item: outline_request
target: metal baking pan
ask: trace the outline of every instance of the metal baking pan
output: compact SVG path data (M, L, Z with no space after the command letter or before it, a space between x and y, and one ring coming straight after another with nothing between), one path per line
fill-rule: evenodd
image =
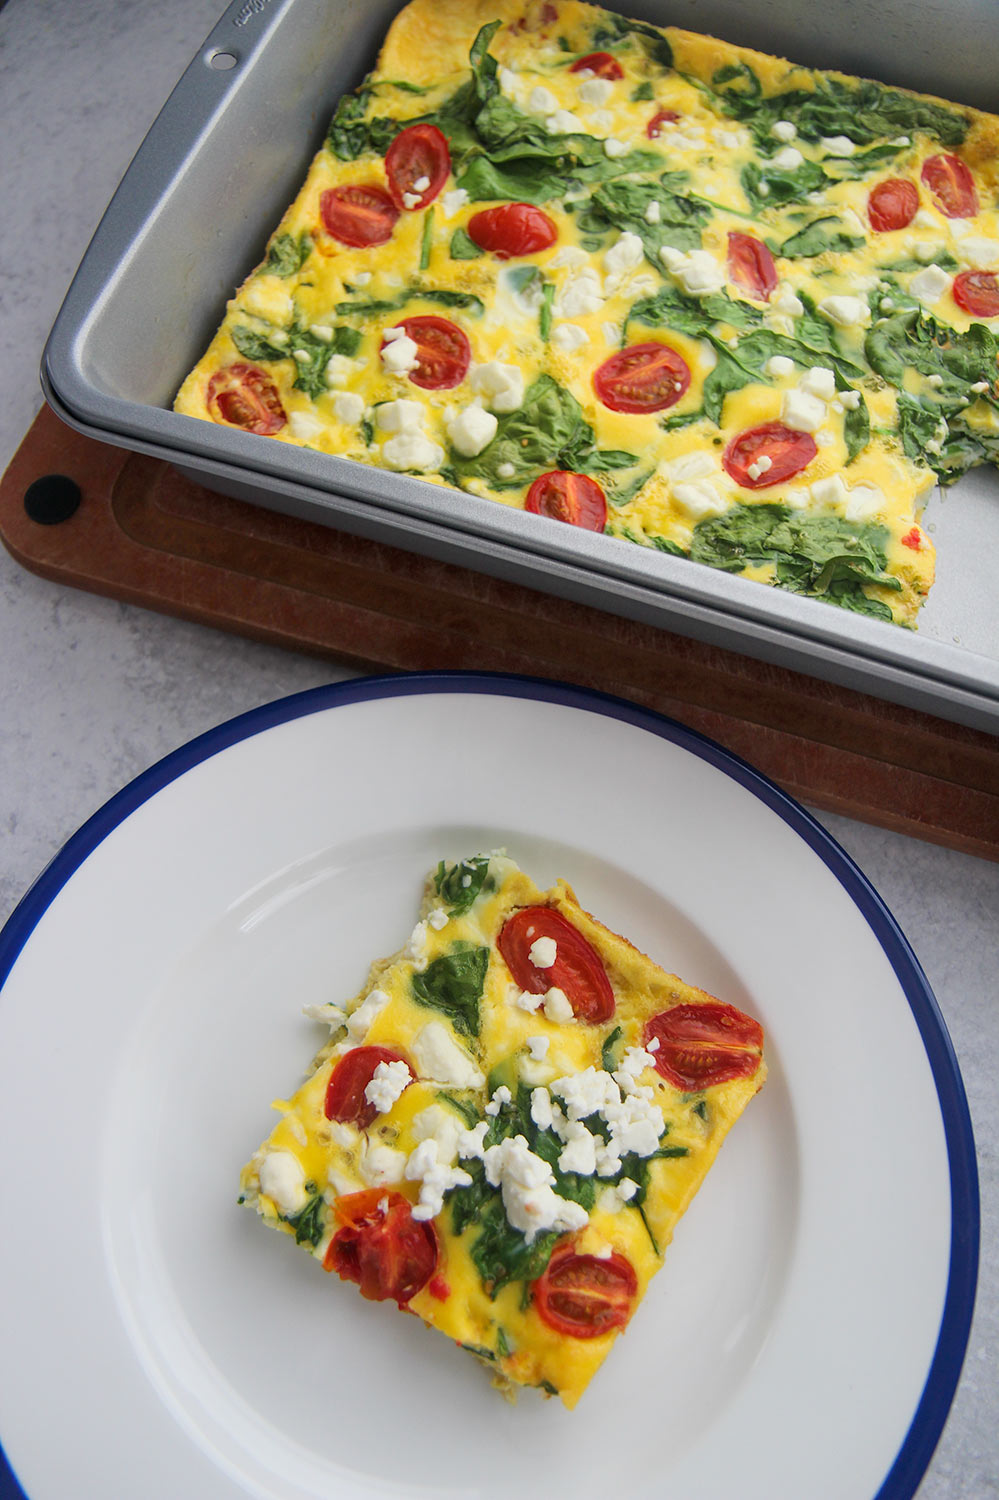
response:
M234 0L193 60L143 142L86 252L44 350L41 381L51 406L70 425L101 440L165 459L205 486L265 506L456 563L761 658L992 732L999 732L999 610L993 558L999 557L999 473L979 469L931 501L924 519L938 547L938 578L915 633L622 542L604 538L429 483L178 415L169 408L176 390L213 335L228 296L262 257L266 240L296 192L340 95L361 82L400 3L392 0ZM739 0L633 0L615 7L643 20L690 27L813 65L838 68L999 112L993 60L994 0L886 0L873 27L868 0L771 0L751 13Z

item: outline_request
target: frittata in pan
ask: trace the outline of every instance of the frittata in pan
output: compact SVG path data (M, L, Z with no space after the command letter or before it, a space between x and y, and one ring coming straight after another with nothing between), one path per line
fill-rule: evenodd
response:
M930 489L999 454L996 332L999 327L999 123L994 116L871 82L813 70L672 28L661 30L573 0L415 0L394 20L375 70L340 106L302 189L176 400L177 411L428 479L556 520L911 626L933 580L934 548L919 520Z
M573 1407L633 1314L683 1215L734 1122L764 1082L763 1033L757 1021L666 972L582 910L564 881L542 893L506 854L496 853L440 866L428 882L421 918L402 952L373 966L364 989L344 1007L322 1005L311 1012L332 1028L307 1080L290 1099L276 1102L282 1119L241 1173L242 1199L369 1299L395 1302L481 1359L504 1391L533 1386Z

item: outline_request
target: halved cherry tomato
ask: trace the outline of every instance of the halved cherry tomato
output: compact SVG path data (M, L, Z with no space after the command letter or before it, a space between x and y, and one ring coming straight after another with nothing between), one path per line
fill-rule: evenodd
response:
M702 1003L681 1003L655 1016L646 1024L644 1038L646 1046L655 1037L660 1045L654 1053L656 1070L676 1088L690 1092L733 1079L753 1076L760 1064L764 1037L760 1024L731 1005L713 1001Z
M624 77L624 70L618 61L610 54L606 52L596 52L579 59L571 65L569 72L576 73L587 71L595 76L610 80L616 80Z
M660 133L663 125L679 122L680 116L675 110L661 108L653 115L646 127L646 134L648 138L655 139Z
M425 1285L435 1271L439 1256L437 1236L431 1222L414 1220L408 1200L397 1192L373 1188L337 1198L333 1206L335 1216L344 1227L335 1232L324 1256L324 1269L337 1272L341 1278L358 1284L362 1295L371 1300L394 1300L402 1306Z
M803 470L814 458L818 450L814 439L809 433L790 428L775 420L742 432L729 443L722 457L723 466L740 487L752 490L766 488L792 477ZM748 471L762 459L770 459L770 465L753 477Z
M515 982L527 993L543 994L550 988L558 988L565 994L577 1019L595 1024L605 1022L614 1014L616 999L599 954L573 924L554 908L542 906L520 908L507 919L497 939L499 949ZM546 968L535 965L529 951L537 939L545 937L552 938L557 946L554 964Z
M612 411L631 413L652 413L674 405L688 389L691 379L690 369L678 352L666 344L656 341L626 347L615 354L598 367L593 376L593 387L601 402Z
M878 232L890 231L906 227L914 218L919 206L919 193L915 183L907 179L886 179L872 189L868 199L868 216L872 229Z
M326 1092L324 1108L326 1117L331 1120L356 1124L362 1131L371 1124L377 1113L376 1107L367 1100L364 1089L372 1079L379 1064L406 1060L399 1051L373 1045L353 1048L338 1061L331 1073Z
M467 234L481 249L492 252L500 259L532 254L548 248L557 241L557 227L550 217L537 207L523 202L514 202L500 205L473 215L467 226Z
M779 283L773 257L768 247L756 237L740 232L730 231L728 235L728 269L731 280L741 287L752 297L767 301Z
M287 418L275 385L259 367L244 363L234 363L217 370L209 382L206 401L214 419L261 435L273 435L285 425Z
M626 1326L631 1316L637 1291L637 1276L631 1264L621 1253L614 1251L605 1259L594 1255L578 1254L568 1245L556 1248L544 1273L533 1285L532 1292L534 1303L542 1320L557 1332L580 1339L595 1338Z
M596 482L587 476L568 471L551 471L537 478L529 488L525 502L526 510L597 532L602 532L606 523L607 509L604 492Z
M954 279L952 290L955 301L966 311L976 317L993 318L999 316L999 280L994 272L979 270L961 272Z
M386 243L392 236L399 212L389 193L376 184L350 184L323 191L320 201L320 212L324 227L331 236L348 247L357 248L373 246Z
M425 315L405 319L396 326L404 329L407 336L417 344L417 365L408 373L408 379L414 384L425 389L450 389L461 383L467 373L471 359L471 347L465 333L449 320L433 315Z
M951 218L970 218L978 213L978 196L970 169L962 159L952 154L941 154L927 159L922 166L921 178L935 199L937 206L944 215Z
M392 141L384 158L389 191L396 208L417 211L424 208L438 196L452 169L447 139L438 128L427 122L406 127ZM419 201L406 204L404 195L415 195ZM418 189L416 184L426 180L428 185Z

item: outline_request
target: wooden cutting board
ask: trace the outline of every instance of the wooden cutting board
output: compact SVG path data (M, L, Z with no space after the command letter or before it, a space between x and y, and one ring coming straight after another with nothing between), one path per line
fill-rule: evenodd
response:
M47 407L40 412L0 483L0 538L18 562L43 577L257 639L366 668L409 670L457 669L508 672L568 681L623 697L681 721L737 753L803 802L991 859L999 859L999 738L633 621L215 494L188 481L167 464L94 441L69 429Z

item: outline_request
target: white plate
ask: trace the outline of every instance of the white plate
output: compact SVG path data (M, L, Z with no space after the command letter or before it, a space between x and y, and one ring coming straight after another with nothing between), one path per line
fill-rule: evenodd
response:
M820 826L755 772L689 731L617 700L521 679L445 675L358 681L297 696L235 720L169 757L120 793L71 840L0 933L0 1129L5 1227L0 1239L0 1437L30 1500L260 1496L294 1500L392 1496L720 1499L896 1500L914 1494L947 1414L966 1344L977 1260L977 1182L967 1105L945 1028L909 947L873 890ZM353 993L371 957L396 948L414 922L423 873L440 859L504 845L543 885L562 873L585 904L668 967L759 1017L768 1033L769 1081L737 1127L677 1233L662 1275L575 1414L528 1394L508 1407L471 1362L413 1319L365 1302L235 1205L237 1169L269 1129L268 1100L295 1087L318 1039L301 1006Z

